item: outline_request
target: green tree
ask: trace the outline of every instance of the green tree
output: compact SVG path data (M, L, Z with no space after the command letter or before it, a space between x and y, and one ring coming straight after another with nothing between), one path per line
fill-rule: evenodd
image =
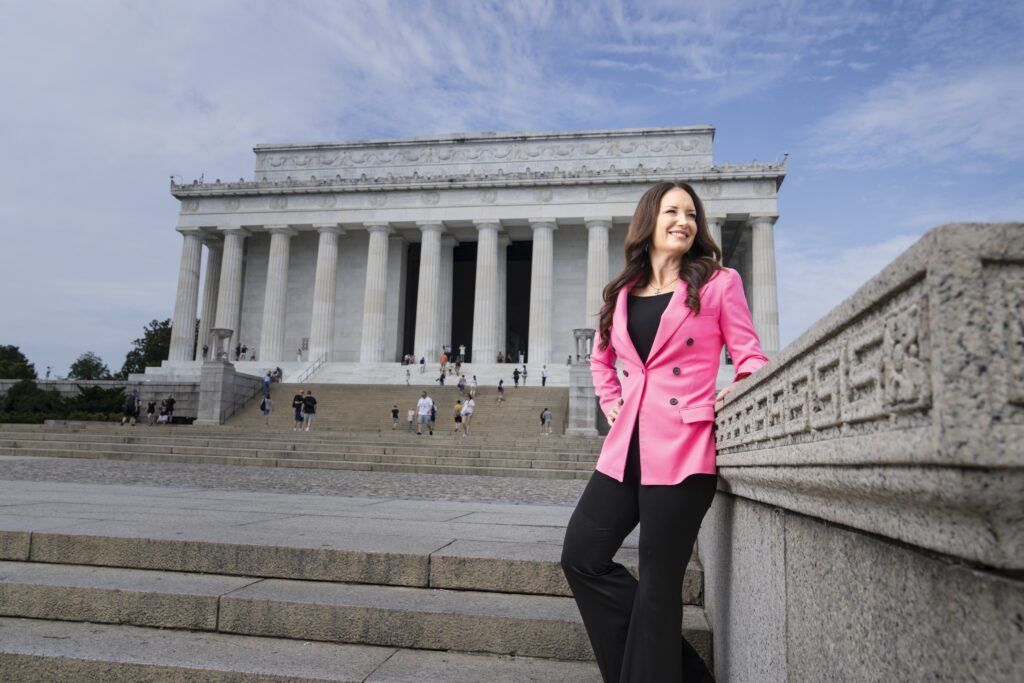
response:
M27 357L19 350L19 347L11 345L0 345L0 379L36 379L37 377L34 365L28 361Z
M65 408L65 403L57 391L40 389L34 380L24 379L11 386L0 400L0 413L44 413L59 416L63 415Z
M160 321L153 319L144 329L143 336L133 341L133 347L128 353L124 364L117 376L118 379L126 379L130 373L139 373L144 372L146 367L158 366L169 357L171 329L171 319Z
M109 368L103 363L101 358L93 352L89 351L84 353L71 365L68 377L71 379L86 380L102 380L111 379L111 374Z

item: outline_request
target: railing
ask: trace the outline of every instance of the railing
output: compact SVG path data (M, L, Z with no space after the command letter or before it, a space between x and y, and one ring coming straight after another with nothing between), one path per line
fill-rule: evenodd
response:
M320 356L296 378L296 383L303 383L324 365L328 354L325 352Z

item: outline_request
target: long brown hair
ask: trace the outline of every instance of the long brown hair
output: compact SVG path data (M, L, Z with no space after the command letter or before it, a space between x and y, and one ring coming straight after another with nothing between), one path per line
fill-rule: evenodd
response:
M637 278L640 286L649 284L652 274L648 251L652 242L662 199L666 193L673 189L682 189L691 196L696 210L697 233L690 248L682 257L679 269L679 279L687 285L686 305L697 314L700 310L699 290L717 270L721 269L722 252L710 234L703 204L693 188L687 182L661 182L646 191L639 201L633 215L624 244L625 264L621 272L606 285L603 291L604 303L599 315L600 349L606 349L609 343L611 327L618 295L622 288Z

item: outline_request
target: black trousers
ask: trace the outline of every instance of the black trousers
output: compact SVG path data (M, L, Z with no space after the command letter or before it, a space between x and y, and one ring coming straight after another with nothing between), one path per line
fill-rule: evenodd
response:
M664 683L714 680L703 661L681 634L682 610L682 581L703 518L710 506L717 486L717 474L692 474L676 485L640 485L638 426L632 436L623 483L595 470L578 502L566 531L560 563L578 606L605 683ZM639 551L639 582L613 558L623 540L640 523Z

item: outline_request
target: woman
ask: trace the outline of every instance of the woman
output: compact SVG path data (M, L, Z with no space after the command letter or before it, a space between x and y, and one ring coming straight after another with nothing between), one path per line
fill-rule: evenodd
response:
M475 400L471 397L466 400L461 409L461 422L464 437L468 437L469 429L475 407Z
M702 202L689 184L664 182L648 190L638 202L625 242L625 267L604 289L599 338L589 359L596 393L611 426L595 469L568 524L560 563L574 595L605 681L662 682L710 680L710 674L699 656L680 634L682 581L702 519L711 505L717 482L713 426L716 406L715 385L723 340L735 365L735 381L717 395L719 403L742 379L768 362L757 339L738 272L721 266L721 250L710 235ZM639 524L639 582L613 558L623 540ZM616 371L616 359L622 366L621 384Z
M454 406L454 419L455 425L454 432L456 434L462 430L462 410L463 406L461 401L457 400Z

